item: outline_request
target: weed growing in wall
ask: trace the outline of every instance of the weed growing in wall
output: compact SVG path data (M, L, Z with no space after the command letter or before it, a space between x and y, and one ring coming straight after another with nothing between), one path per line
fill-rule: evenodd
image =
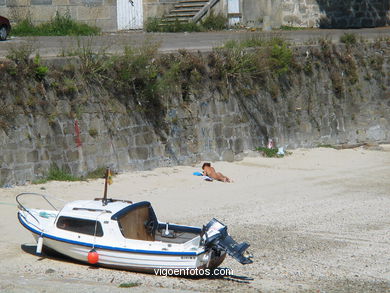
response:
M272 47L271 51L270 56L272 67L276 75L280 76L285 74L288 73L292 65L293 55L292 57L292 52L290 48L288 48L286 44L284 44L280 45L276 44Z
M356 34L350 33L344 33L340 38L340 42L341 42L347 45L347 46L351 46L357 44L358 40Z
M41 80L45 77L49 70L50 69L46 66L40 64L40 56L41 55L37 54L34 59L33 62L35 66L35 75L37 79Z
M71 17L69 12L67 12L63 15L56 11L56 15L50 21L42 23L38 25L34 25L29 18L24 19L14 25L12 29L11 34L17 36L76 36L97 35L101 32L99 28L75 21Z
M209 31L215 31L227 29L228 20L224 15L220 14L216 14L212 11L207 17L202 20L200 24L203 29Z
M343 98L359 87L359 65L356 59L357 49L335 48L329 40L324 39L319 41L319 48L311 47L308 52L309 57L295 56L288 43L276 35L266 38L253 34L251 38L238 41L229 41L225 45L206 54L194 53L183 50L173 54L158 54L158 44L149 42L139 47L127 47L121 55L108 55L104 49L97 53L88 42L79 44L79 48L73 50L72 55L77 57L77 63L69 63L60 68L53 68L43 65L38 54L32 60L33 46L13 47L8 56L10 62L3 64L0 68L4 81L12 81L17 80L24 83L24 92L4 86L8 83L0 84L1 91L13 92L13 107L18 107L27 113L34 111L49 112L45 117L51 117L49 113L57 113L48 97L55 97L68 101L70 113L58 113L59 116L75 117L82 119L85 107L93 97L99 97L100 91L110 98L101 103L102 109L113 109L116 103L129 114L137 112L157 127L164 126L166 112L173 97L181 98L183 104L195 99L206 91L217 91L219 98L227 99L232 93L248 99L261 93L278 102L292 83L300 82L299 77L306 80L316 77L316 71L326 71L330 88L337 97ZM365 58L371 77L380 76L383 69L384 59L378 55L372 55ZM57 124L57 118L50 123L54 128ZM2 119L2 126L7 125L6 120ZM90 136L97 136L92 130ZM371 72L378 69L378 74Z

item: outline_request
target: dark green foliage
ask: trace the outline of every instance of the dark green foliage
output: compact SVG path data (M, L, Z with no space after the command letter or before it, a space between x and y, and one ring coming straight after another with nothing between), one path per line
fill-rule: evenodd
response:
M349 46L357 44L357 38L356 34L350 33L344 33L340 38L340 42L341 42Z
M142 285L139 283L135 282L131 282L129 283L121 283L119 286L119 288L131 288L136 287Z
M266 157L274 157L279 158L285 156L283 155L278 155L278 149L276 148L257 147L256 150L256 151L260 152Z
M309 60L307 61L306 61L303 68L304 72L308 75L311 75L313 72L313 65L311 61Z
M43 66L37 66L35 72L35 76L36 74L37 79L43 79L46 75L49 69L47 68L49 67Z
M66 168L59 168L56 164L52 164L46 177L36 180L31 183L36 184L43 184L49 181L81 181L91 179L97 179L104 178L106 172L106 168L102 167L90 172L85 176L79 177L74 176L67 171Z
M94 128L91 129L90 128L88 132L91 137L96 137L98 135L98 131Z
M11 34L17 36L65 36L69 35L73 36L92 35L97 35L100 33L100 29L86 24L75 21L71 18L69 13L65 13L65 15L61 15L57 12L54 18L48 22L37 25L32 24L31 19L25 19L14 25L12 29Z
M227 28L228 20L224 15L220 14L215 15L212 11L205 19L201 21L201 26L205 29L203 30L214 31L223 30Z
M49 70L49 68L40 64L40 57L38 53L35 57L33 62L35 66L35 75L37 79L41 80L45 77Z
M48 181L54 181L52 180L59 181L77 181L81 179L72 175L64 168L60 168L56 165L54 164L50 167L48 175L46 179Z
M13 97L12 105L4 103L2 112L12 112L12 106L26 113L38 110L46 117L52 127L56 127L59 115L82 118L84 106L89 104L91 99L98 98L101 91L108 98L99 106L112 110L113 105L125 113L141 115L157 128L162 129L167 125L166 114L172 97L180 97L183 104L196 99L205 91L213 91L222 99L228 99L231 93L247 98L260 94L277 102L285 97L289 86L297 82L297 77L301 77L310 82L310 78L317 78L318 70L322 73L334 95L340 99L349 96L353 89L359 87L359 69L356 48L347 50L343 47L336 48L326 39L320 40L321 49L311 47L307 56L301 52L297 55L284 40L277 37L266 38L253 34L250 39L239 41L230 41L224 47L215 49L207 54L194 53L182 50L174 54L158 54L158 45L150 42L138 47L127 47L122 54L113 56L103 52L95 52L88 43L73 51L72 55L78 56L76 64L67 64L60 68L45 67L38 55L32 60L33 46L13 47L7 57L12 61L2 65L0 69L4 82L0 85L0 89ZM384 57L375 53L367 56L366 60L371 78L376 79L382 76ZM69 113L56 113L55 106L47 107L55 102L49 101L48 96L66 100L70 103ZM24 82L25 93L5 86L7 82ZM7 127L9 121L0 117L0 125L3 129ZM93 138L99 134L91 128L89 133Z
M291 67L293 58L291 49L286 46L288 45L284 44L280 45L276 44L272 47L270 56L271 60L272 68L278 76L288 73Z
M160 24L162 24L160 18L153 18L149 17L145 22L144 26L144 30L147 32L161 32Z

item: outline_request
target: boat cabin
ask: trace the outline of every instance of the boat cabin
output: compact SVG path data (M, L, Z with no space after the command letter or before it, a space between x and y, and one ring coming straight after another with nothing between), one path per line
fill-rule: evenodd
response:
M60 211L56 223L56 227L63 230L99 237L103 237L108 223L110 227L116 226L124 238L128 239L148 241L158 241L174 243L184 243L201 234L201 229L196 227L183 226L164 223L158 221L150 202L145 201L134 203L128 201L114 200L109 200L105 206L100 198L93 201L88 201L82 200L69 203Z

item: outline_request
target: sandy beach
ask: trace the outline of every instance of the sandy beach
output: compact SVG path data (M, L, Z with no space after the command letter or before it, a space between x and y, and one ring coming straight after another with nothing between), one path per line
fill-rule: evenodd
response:
M340 150L325 148L292 150L292 154L283 158L266 158L253 154L241 161L231 162L212 162L215 169L234 179L234 183L208 182L191 173L201 170L201 163L195 166L184 166L118 174L109 189L109 197L139 201L146 200L151 202L159 219L173 223L202 226L214 217L225 223L234 239L240 242L245 240L252 246L248 249L254 256L254 264L243 266L229 256L221 266L234 270L234 276L222 278L203 278L197 279L157 276L88 266L66 260L34 255L35 245L32 235L20 225L16 216L15 196L22 192L35 192L49 194L68 201L79 199L89 199L103 196L104 179L78 182L50 182L40 185L28 185L0 189L0 228L2 232L1 241L0 292L122 292L129 290L136 292L213 292L217 291L238 292L390 292L390 144L370 149L360 148ZM118 288L122 283L139 283L136 287L130 289Z

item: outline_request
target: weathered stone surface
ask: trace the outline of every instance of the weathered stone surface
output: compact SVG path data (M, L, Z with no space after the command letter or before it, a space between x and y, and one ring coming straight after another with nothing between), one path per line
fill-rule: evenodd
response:
M38 161L39 157L38 152L37 150L34 150L30 152L27 155L27 161L33 163Z
M279 14L275 11L270 15L274 16L273 22L278 22L277 16L281 14L282 20L281 24L299 26L308 26L310 27L314 25L319 26L333 28L364 27L370 27L384 25L390 21L390 16L388 13L390 6L389 1L375 0L347 1L329 0L330 1L307 0L284 0L281 8L275 7L275 9L281 9L283 13Z
M59 166L66 166L76 175L82 175L101 167L110 166L115 169L124 170L140 170L180 164L193 164L202 160L223 160L230 161L242 158L244 154L258 146L264 146L271 137L278 146L307 147L323 144L350 143L369 141L390 141L390 103L387 99L388 93L386 86L390 86L389 66L387 59L376 69L370 65L357 70L359 85L347 86L348 76L345 76L345 88L343 97L335 97L328 67L322 66L321 60L313 58L312 63L318 62L311 75L303 74L292 77L288 88L284 88L284 95L275 101L260 85L255 85L253 97L249 98L241 98L238 92L231 92L228 99L206 92L201 96L187 102L186 108L182 108L181 97L172 97L162 128L154 128L148 119L137 113L130 115L126 111L115 113L104 113L94 106L94 101L85 107L88 111L78 118L82 146L77 149L75 138L75 119L67 115L58 115L54 126L49 126L49 117L39 114L35 116L19 114L11 129L7 132L0 130L0 184L18 184L44 177L53 163ZM390 50L387 44L381 44L380 49L370 48L364 50L365 60L374 60L381 50L380 56L388 56ZM296 62L302 64L306 63L306 50L319 52L320 48L300 48ZM90 129L97 129L99 134L93 138L90 134ZM63 102L61 107L66 111L68 102ZM55 100L55 94L48 93ZM344 52L340 52L339 56L345 56ZM206 85L207 89L213 85Z
M222 160L224 161L233 162L234 160L234 155L233 151L228 149L228 150L223 151L222 154Z
M50 5L52 4L52 0L31 0L31 5Z

